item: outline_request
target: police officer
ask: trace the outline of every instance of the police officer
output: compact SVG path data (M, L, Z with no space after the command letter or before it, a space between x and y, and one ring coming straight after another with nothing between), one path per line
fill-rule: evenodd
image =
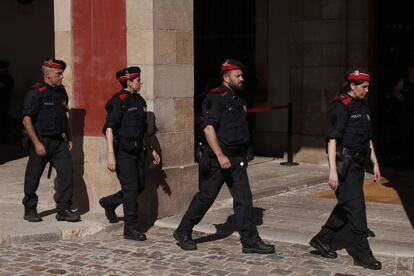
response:
M310 240L310 245L319 251L323 257L332 258L338 257L335 250L345 248L354 260L354 264L376 270L381 269L381 263L374 258L367 239L369 232L367 226L366 210L363 190L364 174L364 166L368 163L373 164L374 182L378 184L380 179L380 171L373 144L368 107L364 100L367 94L371 79L369 74L356 70L346 76L346 84L342 92L334 100L328 112L328 127L326 136L329 165L329 184L336 193L338 203L320 232Z
M23 125L28 137L32 143L30 144L29 157L25 174L23 204L25 208L24 219L31 222L38 222L43 220L36 210L38 199L36 193L39 183L40 178L47 163L52 162L57 172L57 183L55 197L57 212L56 219L60 221L78 222L81 217L70 210L71 199L73 194L73 188L72 161L70 153L72 146L72 139L69 127L67 114L68 110L68 96L62 84L63 75L66 65L63 61L51 58L43 61L43 81L35 84L28 92L25 99L23 113Z
M146 129L146 102L139 93L142 85L141 78L141 71L139 67L128 67L117 72L116 77L122 86L122 90L109 99L105 107L107 112L107 117L103 130L107 139L108 159L107 166L110 171L116 172L121 184L121 191L109 196L100 199L100 204L105 210L106 215L109 221L113 223L118 221L115 210L118 206L123 203L124 216L125 220L124 227L124 238L141 241L146 240L146 236L138 230L138 210L137 197L143 191L145 183L144 177L145 173L145 169L144 146L149 147L152 152L154 164L160 164L160 158L156 151L152 149L151 144L144 145L144 133Z
M180 224L174 233L174 238L178 241L178 245L184 250L197 250L196 244L192 239L192 228L199 223L215 200L222 186L226 182L234 201L234 210L241 239L243 253L259 253L266 254L275 252L274 246L266 244L260 239L253 217L252 196L248 180L247 172L246 147L249 142L249 131L246 116L246 103L239 93L243 87L243 65L237 61L228 59L221 66L222 83L220 87L213 89L203 101L201 129L209 146L209 163L210 167L209 173L202 175L199 187L199 191L194 197Z

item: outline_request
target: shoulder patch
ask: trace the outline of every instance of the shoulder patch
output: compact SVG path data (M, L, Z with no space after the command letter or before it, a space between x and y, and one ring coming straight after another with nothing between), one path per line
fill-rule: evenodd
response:
M347 98L341 100L341 101L344 105L348 105L352 100L352 98L351 97L347 97Z
M42 86L37 89L39 92L44 92L42 91L46 90L47 87L46 86Z
M210 94L217 93L219 91L219 87L217 87L213 89L206 95L212 95Z
M40 82L37 82L30 87L32 88L37 88L40 84Z
M118 95L118 98L122 101L124 101L127 97L127 95L123 93L122 93Z
M206 95L210 95L215 93L219 93L219 95L223 97L228 95L228 92L225 90L220 89L220 87L218 87L213 89Z
M340 96L335 96L332 101L333 102L340 102L345 105L347 106L353 99L353 98L347 95L338 95Z

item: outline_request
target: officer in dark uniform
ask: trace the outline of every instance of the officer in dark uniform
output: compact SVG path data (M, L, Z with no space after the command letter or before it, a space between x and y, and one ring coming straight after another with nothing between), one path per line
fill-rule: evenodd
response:
M364 167L373 164L374 182L378 184L380 179L380 171L373 144L370 123L369 109L364 100L367 94L371 79L370 75L356 70L346 76L346 84L342 92L334 100L328 112L327 148L330 171L329 176L329 184L336 193L338 203L320 232L310 240L310 245L319 251L322 256L329 258L337 258L335 250L345 248L354 259L354 264L376 270L381 268L381 263L374 258L367 239L368 233L365 202L363 190L364 174Z
M28 92L25 99L23 113L23 125L28 137L32 143L30 145L28 162L25 175L23 204L25 207L25 212L24 219L33 222L38 222L43 220L36 210L38 199L36 193L39 183L40 178L47 163L51 161L56 169L57 173L57 184L55 198L57 210L56 219L62 221L78 222L81 217L70 210L71 200L73 193L73 188L72 161L70 153L72 146L72 139L69 127L67 114L68 110L68 96L62 84L63 75L66 65L64 61L53 59L46 59L43 63L42 69L44 77L42 82L36 83Z
M146 236L138 230L138 208L137 197L144 190L145 180L145 168L144 147L149 148L152 152L154 164L160 164L160 158L156 151L152 149L150 142L147 138L144 146L144 136L146 128L146 102L139 93L142 85L141 78L141 71L139 67L128 67L117 72L116 76L123 88L122 90L109 99L105 107L107 112L106 121L103 130L107 140L108 156L108 169L113 172L116 171L118 177L121 185L121 191L109 196L100 199L100 204L105 210L106 215L111 224L118 221L115 210L119 205L123 203L124 216L125 220L124 227L124 238L129 239L142 241L146 239Z
M246 103L239 93L243 87L243 65L237 61L228 59L221 65L222 83L220 87L214 89L208 94L203 103L201 128L209 147L208 163L210 167L208 173L203 175L199 187L199 191L194 197L178 228L174 231L174 237L183 250L196 250L196 245L191 236L194 225L198 224L215 200L222 186L226 182L234 201L234 210L240 235L244 253L274 253L274 246L265 244L259 236L253 217L252 196L248 180L247 171L246 147L250 140L247 120Z

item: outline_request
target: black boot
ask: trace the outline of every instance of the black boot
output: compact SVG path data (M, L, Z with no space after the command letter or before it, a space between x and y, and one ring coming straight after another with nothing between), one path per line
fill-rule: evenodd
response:
M270 254L275 253L275 249L274 245L266 244L260 239L254 244L250 245L243 245L242 252L245 253L251 253L266 254Z
M57 212L56 219L59 221L78 222L81 219L79 215L73 212L69 209L65 209L67 210L59 211Z
M38 214L36 209L33 209L25 208L24 219L30 222L41 222L42 220L41 216Z
M197 248L196 244L192 238L191 231L188 231L182 230L179 228L178 228L174 231L173 236L178 242L178 245L184 250L196 250Z
M354 265L361 266L367 269L376 270L380 270L382 267L382 263L375 259L376 258L372 255L368 255L366 256L358 257L354 257Z
M107 204L104 199L106 198L101 198L99 201L99 203L104 210L105 210L105 214L110 223L117 223L119 220L116 214L115 210L117 206Z
M145 234L141 232L136 229L124 228L124 237L125 239L129 239L139 241L144 241L146 240L146 236Z
M375 233L371 230L369 229L367 229L368 238L369 237L376 237Z
M311 240L309 244L318 251L321 255L322 256L326 258L337 258L337 253L333 250L331 248L329 244L323 241L319 238L319 234L314 237Z

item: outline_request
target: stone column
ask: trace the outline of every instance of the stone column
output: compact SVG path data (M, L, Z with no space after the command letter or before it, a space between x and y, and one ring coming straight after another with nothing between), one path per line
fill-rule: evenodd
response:
M193 105L194 83L193 46L193 0L177 0L173 1L165 0L126 0L127 30L127 62L129 66L136 65L140 66L142 70L143 88L141 92L148 105L148 110L154 112L156 125L158 131L156 136L159 144L162 160L162 171L149 171L146 191L140 196L141 210L144 214L150 213L154 218L173 215L185 210L198 187L198 173L197 166L194 162L194 138Z
M55 56L57 59L61 59L65 61L67 65L66 69L64 73L64 78L63 83L66 89L69 96L69 103L71 107L73 103L72 90L72 42L71 9L71 0L54 0L54 13L55 35Z

